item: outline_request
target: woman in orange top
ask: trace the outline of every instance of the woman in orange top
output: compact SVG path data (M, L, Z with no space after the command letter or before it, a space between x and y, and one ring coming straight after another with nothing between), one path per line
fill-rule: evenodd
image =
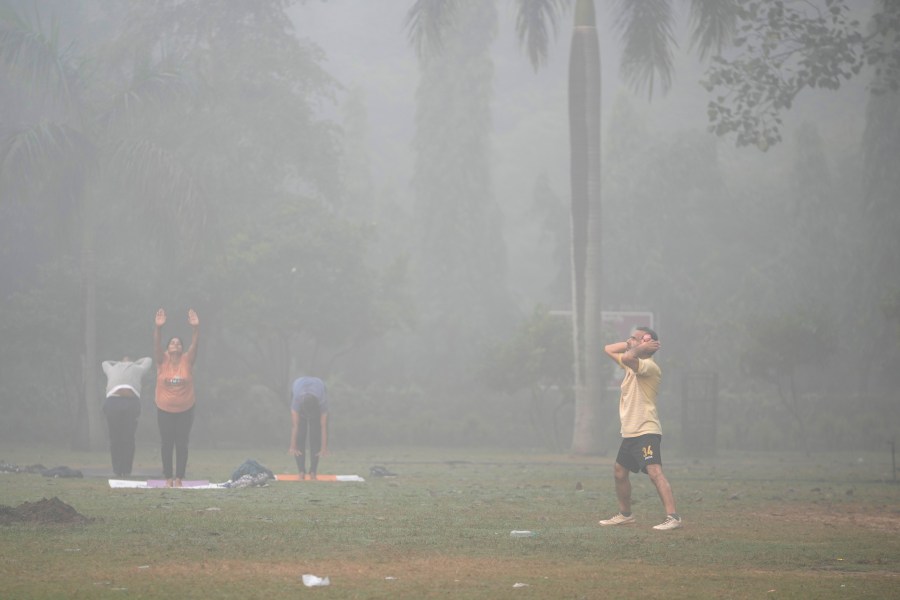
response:
M183 344L179 337L170 338L165 351L161 344L161 330L166 321L166 312L160 307L155 316L154 345L155 360L157 368L156 397L158 423L161 439L161 451L164 476L168 487L181 487L187 464L189 436L193 421L195 398L192 368L196 358L199 333L199 318L193 309L188 310L188 321L192 328L192 340L187 352L183 352ZM175 455L175 468L173 473L173 450Z

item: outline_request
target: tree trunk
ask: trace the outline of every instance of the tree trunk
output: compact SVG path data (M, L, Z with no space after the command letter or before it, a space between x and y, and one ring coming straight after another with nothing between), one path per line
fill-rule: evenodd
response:
M99 396L98 373L100 366L97 349L97 311L96 288L97 270L94 243L94 215L92 200L86 197L83 202L84 211L82 226L82 275L84 298L84 356L83 367L84 397L87 419L87 448L94 451L103 449L105 442L102 408Z
M577 0L569 67L569 99L571 182L572 255L573 275L573 336L575 347L575 419L571 452L581 455L595 453L597 448L594 432L594 420L603 385L600 361L601 310L600 297L601 269L600 255L601 151L601 71L599 46L593 0Z
M86 433L85 439L79 440L82 447L88 450L102 450L106 445L106 429L104 425L103 408L100 399L100 388L99 384L100 360L97 355L97 257L94 247L96 232L97 199L85 183L84 173L80 173L73 178L71 189L73 196L72 204L79 204L81 208L81 278L84 306L84 354L82 364L83 399L87 421L78 425L79 431Z

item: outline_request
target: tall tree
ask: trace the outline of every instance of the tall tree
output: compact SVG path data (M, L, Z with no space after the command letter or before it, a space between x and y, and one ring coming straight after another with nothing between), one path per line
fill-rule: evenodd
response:
M867 85L870 95L866 113L866 129L863 139L865 182L863 191L849 190L848 198L864 197L860 212L852 214L851 224L862 225L855 253L866 255L867 269L853 269L849 285L856 291L852 312L856 312L857 331L886 331L872 319L885 299L894 293L885 282L896 281L897 179L896 159L900 136L896 127L900 89L900 3L884 0L864 4L841 0L798 2L738 0L736 51L727 57L715 56L704 83L713 96L709 103L710 129L719 135L734 134L737 145L755 145L764 151L782 140L782 114L791 109L797 97L807 89L838 90L846 81L863 74L870 77ZM865 393L876 361L866 360L858 371L860 382L857 389ZM888 363L894 360L881 353L876 360ZM831 223L828 230L835 232L846 230ZM897 371L878 364L887 373Z
M575 346L575 423L571 450L578 454L592 453L598 449L594 423L597 404L607 383L602 354L602 243L601 63L594 0L578 0L575 5L569 68L569 98L573 289L573 338ZM670 2L655 0L640 2L619 2L616 22L625 42L621 70L634 89L645 89L651 98L658 78L664 93L671 85L674 14ZM702 53L721 46L728 37L730 16L727 10L714 10L709 3L695 2L693 15L695 40ZM519 36L528 47L544 44L547 36L540 33L547 24L538 16L552 14L561 4L557 2L532 2L521 0L520 9L520 23L531 24L519 27ZM530 53L534 67L539 67L542 50Z
M39 107L29 106L7 116L0 145L1 177L18 198L39 198L71 207L80 231L76 253L80 255L83 296L83 398L87 420L75 442L77 446L99 448L104 441L99 402L93 401L98 391L96 319L97 312L95 243L98 214L109 197L109 173L129 173L137 182L164 182L182 206L194 206L199 200L196 185L166 151L133 127L138 113L157 110L161 99L183 98L184 82L176 73L151 67L133 73L128 79L112 82L85 74L85 62L60 45L54 31L44 35L37 5L31 14L36 15L34 22L12 10L0 12L0 64L4 69L3 76L15 85L14 94L20 98L35 98L49 92Z
M599 367L602 359L601 236L601 69L599 45L593 1L579 0L576 5L569 66L569 101L573 292L573 338L575 346L575 410L572 451L577 454L587 454L596 451L595 418L596 407L606 383Z
M317 106L332 100L335 83L321 67L321 50L295 35L286 11L291 1L269 0L227 6L215 0L95 4L89 1L65 6L94 6L104 34L89 39L80 56L93 67L78 96L86 106L81 117L64 121L82 124L97 152L72 155L97 157L87 179L93 192L73 203L73 213L89 200L99 209L89 223L98 259L96 302L103 317L97 327L99 348L123 348L121 336L109 344L110 312L137 322L145 303L199 308L208 334L202 373L214 384L202 387L217 395L224 414L245 404L247 387L261 382L279 399L298 368L328 370L337 357L403 319L403 309L395 304L403 288L403 270L392 263L374 268L368 252L374 228L340 219L336 126L318 115ZM26 112L35 105L18 99L36 90L19 53L19 65L0 69L0 95L8 92L21 111L0 114L9 143L3 146L4 192L3 215L23 207L36 214L42 205L4 202L41 192L58 207L57 183L50 170L63 164L30 150L54 147L15 143L39 117L53 116L49 110ZM73 364L99 367L97 360L74 357ZM201 195L209 201L202 212L190 200ZM96 398L96 378L84 393L88 401ZM129 162L141 162L146 170L129 169ZM109 287L127 291L112 297ZM3 85L14 76L16 85ZM75 354L69 345L63 355Z
M463 382L466 373L473 373L477 349L508 315L505 254L499 219L499 209L492 195L490 165L491 99L494 68L488 50L496 34L497 13L493 2L455 4L452 25L443 29L439 53L418 38L425 24L440 18L446 3L420 1L409 12L410 39L419 46L421 81L418 88L415 142L416 158L413 182L417 231L417 267L421 331L425 346L420 357L432 372L419 371L433 382Z
M151 44L165 39L168 52L193 68L202 83L190 122L172 120L166 128L166 136L183 137L185 158L198 157L210 197L216 200L196 263L173 278L205 307L212 343L228 350L206 370L229 377L237 365L253 364L257 378L282 398L296 369L326 368L326 357L353 343L352 326L360 339L369 336L375 324L371 312L381 296L373 291L367 264L360 259L368 232L354 230L335 215L353 216L344 196L338 171L338 132L333 122L319 116L317 106L331 103L338 84L321 68L322 50L297 35L287 11L292 1L269 0L232 6L215 1L162 0L133 6L128 35Z
M600 355L602 344L601 243L600 236L601 210L600 179L602 160L600 152L601 86L599 45L593 0L577 0L570 57L569 100L571 147L571 189L573 292L573 321L575 352L576 421L571 450L580 454L595 452L594 407L599 401L605 373ZM616 24L625 40L621 71L631 85L652 97L658 79L665 93L671 84L674 13L671 0L624 0L617 3ZM565 0L517 0L516 29L535 70L545 62L550 41L564 9L571 4ZM410 13L411 39L419 49L438 53L443 47L445 31L454 24L456 12L463 3L458 0L418 0ZM722 47L733 31L734 13L732 4L707 0L694 0L691 5L693 41L702 56Z
M736 51L729 56L714 55L703 84L713 97L708 104L710 130L719 135L734 134L737 145L756 145L763 151L782 140L782 113L790 109L802 91L812 89L838 90L843 83L859 74L867 63L876 73L869 87L875 93L900 90L900 54L894 45L900 27L900 4L889 0L877 2L868 29L861 19L864 15L859 5L848 0L817 0L806 2L786 2L782 0L733 0L736 18L734 44Z
M870 31L879 36L872 42L874 54L885 59L875 71L866 111L866 125L862 141L864 165L864 181L862 215L865 235L860 236L867 269L858 269L856 290L867 300L865 307L878 310L862 310L859 328L878 337L885 350L872 360L868 360L861 370L860 389L867 390L870 386L868 374L880 371L889 385L896 385L897 364L900 359L900 345L894 332L884 325L883 317L892 320L896 318L900 295L900 245L897 234L900 229L900 171L897 167L900 154L900 48L900 3L884 0L878 3L882 11L874 16Z
M551 305L558 306L570 301L572 285L571 280L572 271L571 258L571 219L567 204L552 188L546 173L541 173L536 179L532 194L534 215L541 220L542 236L548 243L552 252L552 264L557 272L545 292L549 296Z

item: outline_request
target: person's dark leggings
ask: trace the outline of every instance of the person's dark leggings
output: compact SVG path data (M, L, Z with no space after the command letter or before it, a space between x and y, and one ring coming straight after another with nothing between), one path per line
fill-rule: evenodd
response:
M319 458L318 454L321 449L322 437L320 413L318 409L308 411L314 414L307 414L306 410L300 412L299 428L298 432L297 447L303 454L294 457L295 459L299 473L306 473L305 462L307 435L308 433L309 439L310 473L317 473Z
M161 440L161 450L164 478L173 479L173 449L176 462L174 473L174 478L184 479L188 457L188 450L189 438L194 416L194 406L188 410L178 413L170 413L158 408L158 423Z
M110 446L110 453L113 472L116 476L131 476L135 451L135 435L141 410L139 398L133 397L111 396L104 401L103 410L107 418Z

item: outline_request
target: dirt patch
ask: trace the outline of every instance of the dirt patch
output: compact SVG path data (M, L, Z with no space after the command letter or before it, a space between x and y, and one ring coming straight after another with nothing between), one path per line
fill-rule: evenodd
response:
M4 461L0 461L0 472L7 473L40 473L47 469L41 464L36 464L28 466L21 466L8 463Z
M55 523L67 524L78 523L88 523L93 521L94 519L83 516L72 507L55 497L49 500L45 499L35 502L25 502L16 507L0 505L0 524L8 525L14 522Z
M863 528L896 533L900 533L900 514L894 512L890 513L874 513L857 510L847 507L842 507L840 511L825 509L814 504L805 504L807 505L786 507L764 513L757 513L769 519L780 519L786 522L801 523L813 523L828 526L851 526L855 525Z

